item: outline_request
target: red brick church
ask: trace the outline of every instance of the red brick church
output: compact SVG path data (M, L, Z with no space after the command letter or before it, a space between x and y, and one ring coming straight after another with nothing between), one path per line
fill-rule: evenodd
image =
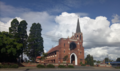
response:
M60 37L58 46L52 48L46 53L48 54L46 58L45 62L50 63L63 63L64 61L63 59L66 55L67 57L67 61L66 59L67 63L72 63L76 65L79 65L80 61L81 62L84 64L85 63L84 58L84 54L83 39L83 35L80 28L79 19L78 19L77 23L76 32L73 36L69 38L70 37L66 38L61 38Z

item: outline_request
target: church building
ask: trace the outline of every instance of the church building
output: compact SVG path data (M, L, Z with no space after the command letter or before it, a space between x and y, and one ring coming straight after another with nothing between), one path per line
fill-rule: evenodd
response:
M72 34L72 37L68 38L70 37L66 38L60 38L59 40L59 44L55 47L51 48L47 53L47 58L46 56L45 62L50 63L63 63L65 61L64 58L67 57L67 58L66 62L69 63L73 63L75 65L79 65L81 61L84 65L85 61L84 58L84 54L83 39L83 35L80 28L79 19L78 19L77 23L76 32L73 36Z

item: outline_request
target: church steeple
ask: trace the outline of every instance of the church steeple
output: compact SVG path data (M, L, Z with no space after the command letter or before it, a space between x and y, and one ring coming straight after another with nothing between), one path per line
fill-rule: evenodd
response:
M76 33L81 33L79 22L79 17L77 23Z

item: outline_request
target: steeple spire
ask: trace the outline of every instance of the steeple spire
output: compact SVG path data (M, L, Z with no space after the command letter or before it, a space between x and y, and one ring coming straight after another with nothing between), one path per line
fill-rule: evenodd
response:
M79 17L77 23L76 33L81 33L79 22Z

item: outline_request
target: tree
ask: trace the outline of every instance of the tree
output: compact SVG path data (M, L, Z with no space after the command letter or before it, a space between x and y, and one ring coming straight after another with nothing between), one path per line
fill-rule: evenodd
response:
M21 50L22 50L21 58L23 59L23 53L25 48L26 50L27 44L27 36L28 38L27 34L27 30L26 32L27 28L27 23L24 19L23 22L22 20L18 26L18 35L17 33L18 41L19 43L23 44L23 46Z
M17 59L21 53L21 50L20 50L22 46L23 45L18 43L17 44L16 39L10 39L14 36L12 35L7 32L0 32L0 62L17 62Z
M43 38L41 36L41 30L42 32L41 25L39 23L35 24L37 23L33 23L30 29L30 33L28 39L28 43L27 54L30 59L34 62L35 62L35 58L38 56L39 56L44 52L43 47L44 49L43 44Z
M108 58L105 58L105 63L110 61L109 60Z
M95 60L93 60L93 62L98 62Z
M43 53L43 54L40 59L42 60L46 59L47 55L47 53Z
M11 27L9 29L9 33L13 35L13 38L17 38L18 28L19 23L17 19L13 19L11 23Z
M64 55L63 61L69 60L68 59L68 55L66 55L65 57Z
M112 62L114 60L108 59L110 58L105 58L105 63L108 62Z
M92 57L89 53L85 59L87 65L93 66L94 64L93 55Z
M120 58L118 58L117 57L116 62L120 62Z
M98 60L98 61L95 62L100 63L102 62Z

